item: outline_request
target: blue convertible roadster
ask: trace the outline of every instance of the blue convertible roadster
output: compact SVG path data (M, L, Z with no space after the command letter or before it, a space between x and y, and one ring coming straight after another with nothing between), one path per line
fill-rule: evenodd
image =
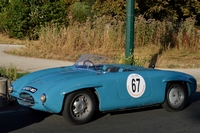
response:
M109 59L101 56L85 54L81 56L73 66L69 66L47 69L34 72L26 75L13 82L9 89L10 94L17 99L20 105L26 106L32 110L36 110L54 113L61 113L66 120L74 124L83 124L90 121L96 109L102 112L114 111L156 105L162 105L167 111L179 111L185 108L187 97L191 96L196 91L197 85L195 78L190 75L173 71L167 71L150 68L121 64L115 64Z

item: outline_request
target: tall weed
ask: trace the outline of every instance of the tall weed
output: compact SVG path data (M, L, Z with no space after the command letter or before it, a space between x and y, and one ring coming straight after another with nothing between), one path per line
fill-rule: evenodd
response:
M7 78L11 80L15 80L27 74L28 74L28 72L22 73L18 73L18 69L15 67L11 65L12 66L6 67L8 68L2 67L0 67L0 76L6 77Z
M124 28L124 24L122 21L121 23L117 22L107 23L107 22L100 19L98 19L94 22L89 20L82 24L83 23L76 22L66 28L67 27L63 27L59 28L54 24L49 24L44 27L41 28L40 33L39 43L37 46L37 50L42 50L50 52L49 55L55 52L54 54L58 56L62 56L75 55L72 53L77 53L75 54L79 55L83 53L89 53L94 54L94 53L110 55L110 56L122 51L123 46L124 48L125 41Z
M198 50L198 48L200 41L200 32L195 26L196 20L193 18L187 18L186 20L181 23L178 34L177 35L177 49L188 49L192 51L194 51Z
M114 19L108 20L102 17L103 18L99 18L89 19L84 23L76 22L72 23L67 27L63 26L61 27L54 24L50 23L41 28L39 36L39 40L37 44L33 43L32 42L26 45L26 47L18 51L20 55L40 57L41 58L61 59L62 60L75 61L80 55L85 53L90 54L96 54L110 56L115 57L120 62L126 60L124 56L125 50L125 22L119 22ZM137 56L136 62L136 64L146 64L151 61L156 54L156 60L164 51L172 49L181 49L198 53L200 50L200 32L195 26L195 18L190 18L185 20L178 24L170 21L159 21L152 19L147 20L140 16L135 18L135 22L134 47L144 49L144 47L149 48L139 52ZM161 54L158 50L162 49ZM148 55L147 57L143 55ZM146 53L142 55L142 53ZM33 51L35 52L28 52Z

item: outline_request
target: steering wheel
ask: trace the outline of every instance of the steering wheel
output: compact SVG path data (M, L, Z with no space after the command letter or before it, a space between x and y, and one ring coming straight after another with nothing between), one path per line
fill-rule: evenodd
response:
M93 62L89 60L85 60L83 63L83 67L84 65L88 70L90 66L95 68L95 70L98 70L94 63Z

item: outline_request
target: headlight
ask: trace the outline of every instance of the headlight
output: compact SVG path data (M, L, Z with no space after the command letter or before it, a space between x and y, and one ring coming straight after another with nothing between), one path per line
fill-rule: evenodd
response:
M8 88L8 92L11 93L13 92L13 86L11 84Z
M42 94L40 98L40 99L42 102L43 104L46 100L46 95L44 94Z

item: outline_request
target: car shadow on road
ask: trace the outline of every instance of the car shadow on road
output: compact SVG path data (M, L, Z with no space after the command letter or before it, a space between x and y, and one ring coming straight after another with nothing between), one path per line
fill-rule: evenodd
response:
M188 114L189 119L192 119L194 123L195 121L199 123L200 123L200 91L198 91L195 93L190 97L189 96L188 103L186 109L186 110Z
M191 104L196 102L199 101L200 101L200 91L197 91L189 97L187 101L187 105L186 108L191 105Z
M135 108L127 110L123 110L115 112L110 112L110 115L116 115L125 114L131 113L135 112L133 113L139 112L143 112L147 111L154 110L162 109L162 106L160 105L156 105L154 106L150 106L138 108Z
M156 106L151 106L147 107L139 108L127 110L125 110L114 112L110 112L109 111L110 115L115 115L124 114L136 112L141 112L153 110L163 109L164 108L160 105L154 105ZM189 110L192 108L197 108L196 106L192 107L191 106L192 104L197 102L200 101L200 92L196 91L198 92L196 92L192 95L189 97L188 97L185 109L189 108ZM198 117L200 121L200 111L198 114L199 117ZM195 110L194 112L196 112L197 109L193 109ZM196 113L192 113L194 114Z
M0 131L1 133L5 133L14 131L19 130L22 128L24 128L33 124L38 123L42 121L46 118L53 114L47 113L36 113L32 112L27 109L18 110L20 109L16 110L8 111L5 113L1 113L0 116Z

